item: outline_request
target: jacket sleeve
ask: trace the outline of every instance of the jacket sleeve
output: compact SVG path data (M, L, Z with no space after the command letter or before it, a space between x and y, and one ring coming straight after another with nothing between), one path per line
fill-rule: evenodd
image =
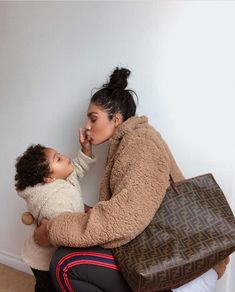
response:
M72 180L77 179L81 180L95 163L96 161L97 160L93 157L86 156L80 149L76 158L72 160L72 163L74 167L74 171L72 173L67 179L67 181L74 181Z
M76 247L83 247L97 245L103 245L104 247L111 248L125 244L142 232L150 222L160 205L169 184L170 161L162 143L157 144L149 139L143 138L139 138L131 140L124 146L118 155L118 152L111 172L110 185L112 193L112 199L100 202L86 214L70 213L64 213L51 220L48 226L49 237L52 244Z

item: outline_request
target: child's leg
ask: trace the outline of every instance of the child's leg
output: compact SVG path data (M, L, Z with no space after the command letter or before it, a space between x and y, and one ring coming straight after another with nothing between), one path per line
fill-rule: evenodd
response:
M42 271L31 268L32 271L35 277L36 281L35 288L35 292L56 292L56 289L55 289L52 281L50 275L49 271Z
M211 292L215 291L216 284L217 280L217 274L214 269L210 269L210 270L203 274L199 277L180 287L172 290L174 292L192 292L196 291L199 292Z

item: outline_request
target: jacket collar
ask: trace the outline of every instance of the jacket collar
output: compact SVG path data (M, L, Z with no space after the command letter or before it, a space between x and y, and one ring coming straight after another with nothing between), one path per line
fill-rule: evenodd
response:
M121 138L127 133L132 131L136 129L141 125L149 123L148 122L148 118L145 116L133 116L135 117L131 117L121 124L120 124L116 130L113 135L112 140L117 140Z

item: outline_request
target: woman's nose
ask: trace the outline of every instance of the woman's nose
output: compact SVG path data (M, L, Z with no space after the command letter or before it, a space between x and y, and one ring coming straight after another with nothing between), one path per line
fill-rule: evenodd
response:
M91 130L91 126L89 120L87 120L87 122L85 124L85 130L89 130L87 131Z

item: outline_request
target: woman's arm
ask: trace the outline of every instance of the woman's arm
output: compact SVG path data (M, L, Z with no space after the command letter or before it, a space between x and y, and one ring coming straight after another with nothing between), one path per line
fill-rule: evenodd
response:
M169 184L170 161L162 143L157 144L151 140L144 137L139 137L136 139L131 139L122 150L116 159L111 172L110 183L112 194L111 200L100 202L86 214L70 213L64 213L51 220L48 225L49 237L52 244L76 247L82 247L96 245L102 245L108 247L115 247L128 242L142 232L149 223L160 205Z

